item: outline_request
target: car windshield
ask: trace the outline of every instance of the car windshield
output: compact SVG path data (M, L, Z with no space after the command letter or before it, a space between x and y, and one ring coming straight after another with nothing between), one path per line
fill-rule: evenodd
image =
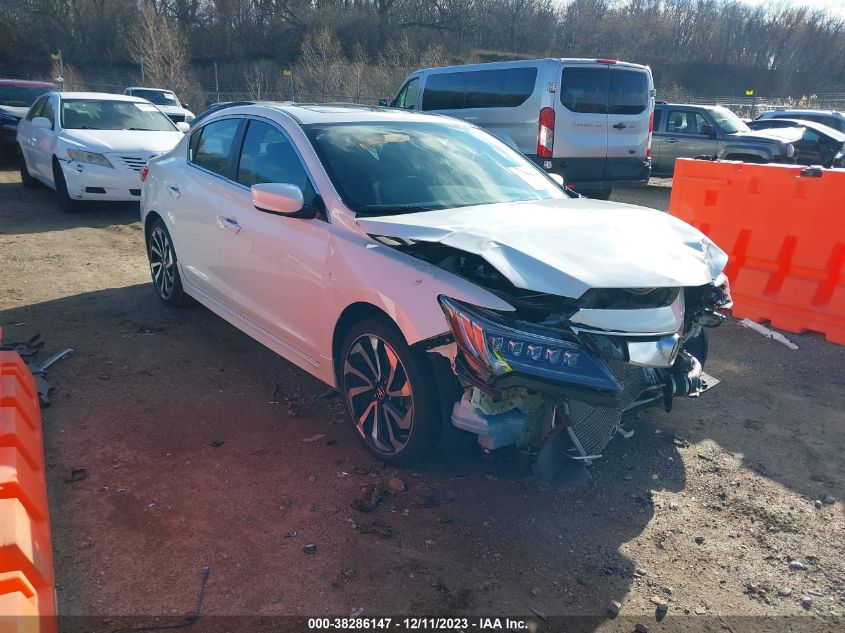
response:
M64 129L123 130L148 131L172 131L176 129L170 119L154 106L148 103L112 100L73 99L62 101L61 116L61 124Z
M740 119L736 114L724 107L717 107L709 111L719 127L725 132L729 134L740 132L748 132L750 129L747 124Z
M537 167L523 156L486 132L473 128L436 122L404 122L372 122L307 125L303 126L337 191L349 208L363 215L388 215L493 203L568 198L567 194Z
M173 92L149 89L133 89L131 95L145 99L156 105L169 106L178 106L180 105L178 100Z
M50 88L44 87L30 87L4 85L0 87L0 106L19 107L30 107L39 96L50 90Z

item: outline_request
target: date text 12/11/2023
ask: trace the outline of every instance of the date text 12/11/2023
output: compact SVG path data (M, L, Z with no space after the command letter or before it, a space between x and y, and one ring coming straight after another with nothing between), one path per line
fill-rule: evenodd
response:
M488 630L495 631L513 631L530 630L530 622L519 618L481 617L472 618L460 617L404 617L400 618L384 617L350 617L346 618L308 618L308 630L431 630L454 631Z

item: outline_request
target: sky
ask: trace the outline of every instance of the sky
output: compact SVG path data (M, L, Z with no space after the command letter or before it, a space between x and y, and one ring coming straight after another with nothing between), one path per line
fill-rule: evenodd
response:
M803 5L815 8L822 8L838 14L845 17L845 0L784 0L785 4ZM762 4L771 4L773 0L744 0L749 3L757 5Z

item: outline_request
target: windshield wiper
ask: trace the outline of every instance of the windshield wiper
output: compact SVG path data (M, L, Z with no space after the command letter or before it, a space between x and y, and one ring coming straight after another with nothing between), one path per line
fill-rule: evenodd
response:
M158 131L158 130L151 129L147 128L129 127L131 128L126 128L127 130L132 131Z
M395 215L407 213L412 213L438 210L444 208L440 206L434 207L430 206L404 205L374 205L356 213L357 215L366 216L376 216Z

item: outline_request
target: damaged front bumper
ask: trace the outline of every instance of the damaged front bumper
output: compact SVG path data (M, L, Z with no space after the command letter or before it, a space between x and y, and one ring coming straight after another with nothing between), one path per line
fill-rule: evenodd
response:
M455 341L448 352L455 372L465 389L462 399L454 405L451 418L453 425L476 434L482 447L492 450L512 444L542 448L546 443L564 441L569 456L586 464L597 458L618 429L624 414L658 404L670 409L674 397L699 395L709 387L702 370L701 345L689 345L694 340L705 336L700 320L711 326L722 321L712 317L716 303L685 315L684 291L680 288L670 304L658 308L618 310L584 309L570 316L566 327L550 328L534 324L509 320L507 316L469 306L444 296L439 298ZM566 434L553 432L558 425L566 426Z

